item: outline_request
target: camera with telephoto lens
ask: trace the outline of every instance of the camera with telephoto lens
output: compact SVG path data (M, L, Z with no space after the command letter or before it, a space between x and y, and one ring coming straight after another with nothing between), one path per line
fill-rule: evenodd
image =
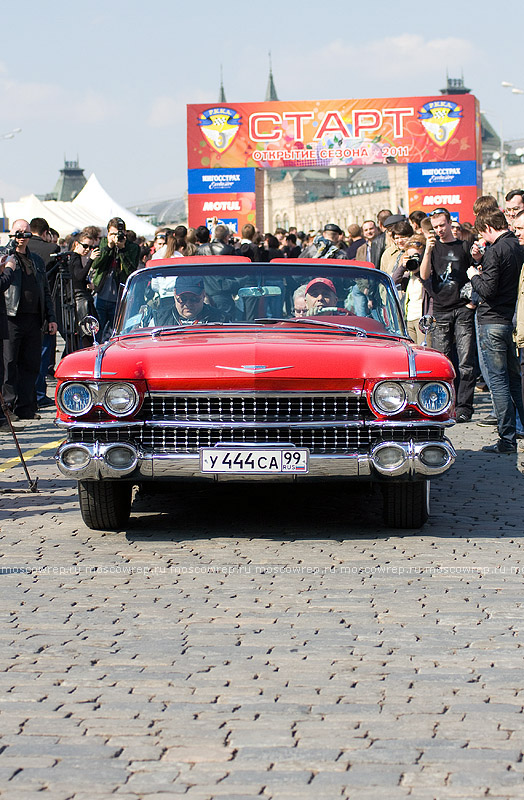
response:
M414 271L420 268L421 262L422 262L422 258L420 254L416 253L408 258L405 263L405 269L410 271Z
M119 217L117 224L117 231L118 229L117 239L120 243L126 239L126 229L125 222L121 219Z

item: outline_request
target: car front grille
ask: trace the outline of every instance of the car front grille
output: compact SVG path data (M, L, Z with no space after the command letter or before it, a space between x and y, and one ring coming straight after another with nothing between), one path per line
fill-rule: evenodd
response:
M144 420L167 420L179 422L215 422L264 423L275 422L279 423L294 422L300 423L317 422L352 421L372 417L366 398L355 394L312 395L218 395L212 396L167 394L153 393L144 401L139 417Z
M69 440L90 443L98 440L105 443L127 441L156 454L192 453L196 454L200 448L213 446L220 443L234 444L291 444L309 449L312 454L339 454L369 449L369 446L381 441L412 441L440 440L445 433L438 427L403 427L384 429L355 425L329 426L316 428L256 427L237 428L217 427L154 426L89 429L72 429Z

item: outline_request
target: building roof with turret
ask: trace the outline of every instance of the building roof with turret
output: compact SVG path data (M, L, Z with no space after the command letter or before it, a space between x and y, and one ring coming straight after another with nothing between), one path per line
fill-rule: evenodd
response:
M48 200L55 200L68 202L73 200L83 188L87 182L83 169L79 167L78 159L75 161L64 161L64 166L60 171L59 177L52 192L39 199Z

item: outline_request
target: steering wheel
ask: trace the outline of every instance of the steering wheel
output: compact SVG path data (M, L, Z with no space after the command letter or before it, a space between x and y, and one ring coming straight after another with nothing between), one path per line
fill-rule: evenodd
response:
M314 315L322 315L326 314L333 315L342 315L347 316L352 314L347 309L338 307L332 307L326 306L328 307L322 307L318 309L314 312Z

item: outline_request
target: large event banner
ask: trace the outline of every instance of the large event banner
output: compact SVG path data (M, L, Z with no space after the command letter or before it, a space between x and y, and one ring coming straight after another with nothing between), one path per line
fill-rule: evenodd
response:
M479 107L475 96L469 95L401 98L326 100L290 102L238 103L188 105L188 168L197 170L223 168L279 168L358 166L376 164L393 164L451 162L469 162L478 160Z

